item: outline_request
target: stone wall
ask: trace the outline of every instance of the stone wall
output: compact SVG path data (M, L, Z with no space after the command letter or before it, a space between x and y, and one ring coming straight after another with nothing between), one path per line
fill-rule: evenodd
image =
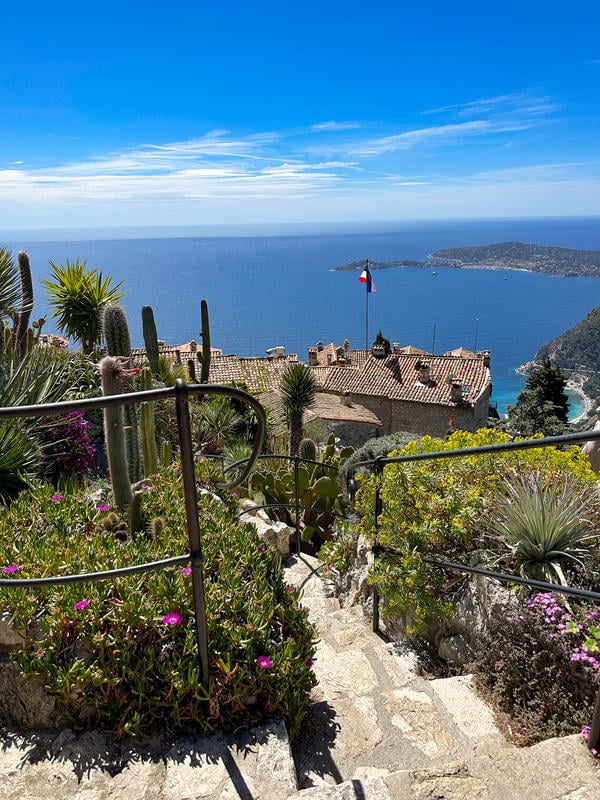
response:
M450 425L450 417L454 416L454 427L463 430L474 431L487 425L489 401L489 392L485 391L474 406L443 406L438 404L397 401L388 398L365 395L354 395L356 402L364 406L375 413L383 424L382 436L400 430L421 435L430 435L436 437L445 437Z

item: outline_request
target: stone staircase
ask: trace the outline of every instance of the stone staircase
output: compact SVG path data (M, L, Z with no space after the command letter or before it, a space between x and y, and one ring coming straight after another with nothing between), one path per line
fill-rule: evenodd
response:
M52 793L79 800L312 800L526 800L600 800L600 771L578 736L550 740L522 750L508 744L497 729L488 708L473 694L467 677L428 681L416 674L413 655L385 642L369 630L359 608L342 609L319 578L320 561L305 556L289 558L286 574L288 582L304 590L303 601L319 631L320 641L314 666L319 682L303 733L290 749L285 727L277 721L232 737L222 736L182 738L166 751L159 741L135 749L116 745L95 732L77 735L70 731L28 734L5 730L0 740L0 800L46 800Z

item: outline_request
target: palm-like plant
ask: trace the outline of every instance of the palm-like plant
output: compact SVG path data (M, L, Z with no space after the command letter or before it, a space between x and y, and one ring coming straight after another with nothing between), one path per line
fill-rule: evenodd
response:
M117 304L126 293L119 291L121 284L111 285L112 276L104 277L97 269L88 269L85 261L76 260L72 263L67 260L66 265L57 265L50 261L53 279L41 281L49 293L50 303L54 310L52 316L57 319L59 329L68 337L80 342L84 353L91 353L101 339L101 310L108 304Z
M317 389L314 374L308 367L301 363L290 365L283 375L279 387L282 399L282 404L287 418L289 437L289 455L294 456L298 455L300 445L303 435L303 413L314 404Z
M522 477L513 483L507 481L505 485L506 493L500 500L490 525L493 532L501 538L510 550L515 563L521 575L566 584L562 566L569 563L582 563L582 559L590 552L592 541L598 536L592 529L592 521L598 498L596 487L589 486L584 489L575 486L571 480L563 480L560 485L546 482L538 472Z

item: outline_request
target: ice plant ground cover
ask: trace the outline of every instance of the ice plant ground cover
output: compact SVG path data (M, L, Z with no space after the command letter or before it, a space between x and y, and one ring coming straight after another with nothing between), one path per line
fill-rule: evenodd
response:
M24 635L24 647L11 654L25 677L38 676L57 701L62 714L76 726L105 728L120 736L180 731L185 729L224 730L255 724L270 716L284 719L292 736L298 731L315 678L311 668L317 638L297 591L286 586L278 558L260 541L253 526L238 523L230 494L220 499L208 494L199 496L201 535L204 557L210 676L208 687L200 684L193 611L190 568L185 565L116 580L29 588L0 589L0 609ZM101 524L106 515L81 487L57 492L42 484L23 494L0 516L0 551L4 560L2 577L24 578L100 571L187 553L189 549L179 468L175 464L144 483L143 512L153 523L145 532L123 539Z

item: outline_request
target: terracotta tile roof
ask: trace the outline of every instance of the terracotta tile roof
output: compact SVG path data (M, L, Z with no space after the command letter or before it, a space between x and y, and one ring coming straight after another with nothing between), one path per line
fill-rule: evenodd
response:
M479 357L477 354L463 347L460 347L453 350L449 351L444 354L446 356L457 356L457 357L474 359Z
M330 394L318 392L316 396L314 405L305 413L306 420L315 417L325 420L343 422L348 422L366 424L382 427L382 423L375 413L363 406L350 399L346 403L342 402L342 398L336 394Z
M417 365L422 359L422 354L403 354L391 355L381 360L370 356L362 367L343 367L315 368L315 376L321 391L340 393L348 392L356 396L364 395L384 397L395 400L437 404L455 407L457 403L451 399L451 385L453 381L462 383L464 404L472 406L491 381L489 369L484 365L483 357L467 358L456 356L438 356L428 355L427 362L430 366L430 380L426 385L419 382Z
M216 384L244 383L251 392L262 392L278 387L281 377L291 363L298 363L297 355L288 354L281 357L271 358L265 357L243 358L232 355L211 357L209 381Z

